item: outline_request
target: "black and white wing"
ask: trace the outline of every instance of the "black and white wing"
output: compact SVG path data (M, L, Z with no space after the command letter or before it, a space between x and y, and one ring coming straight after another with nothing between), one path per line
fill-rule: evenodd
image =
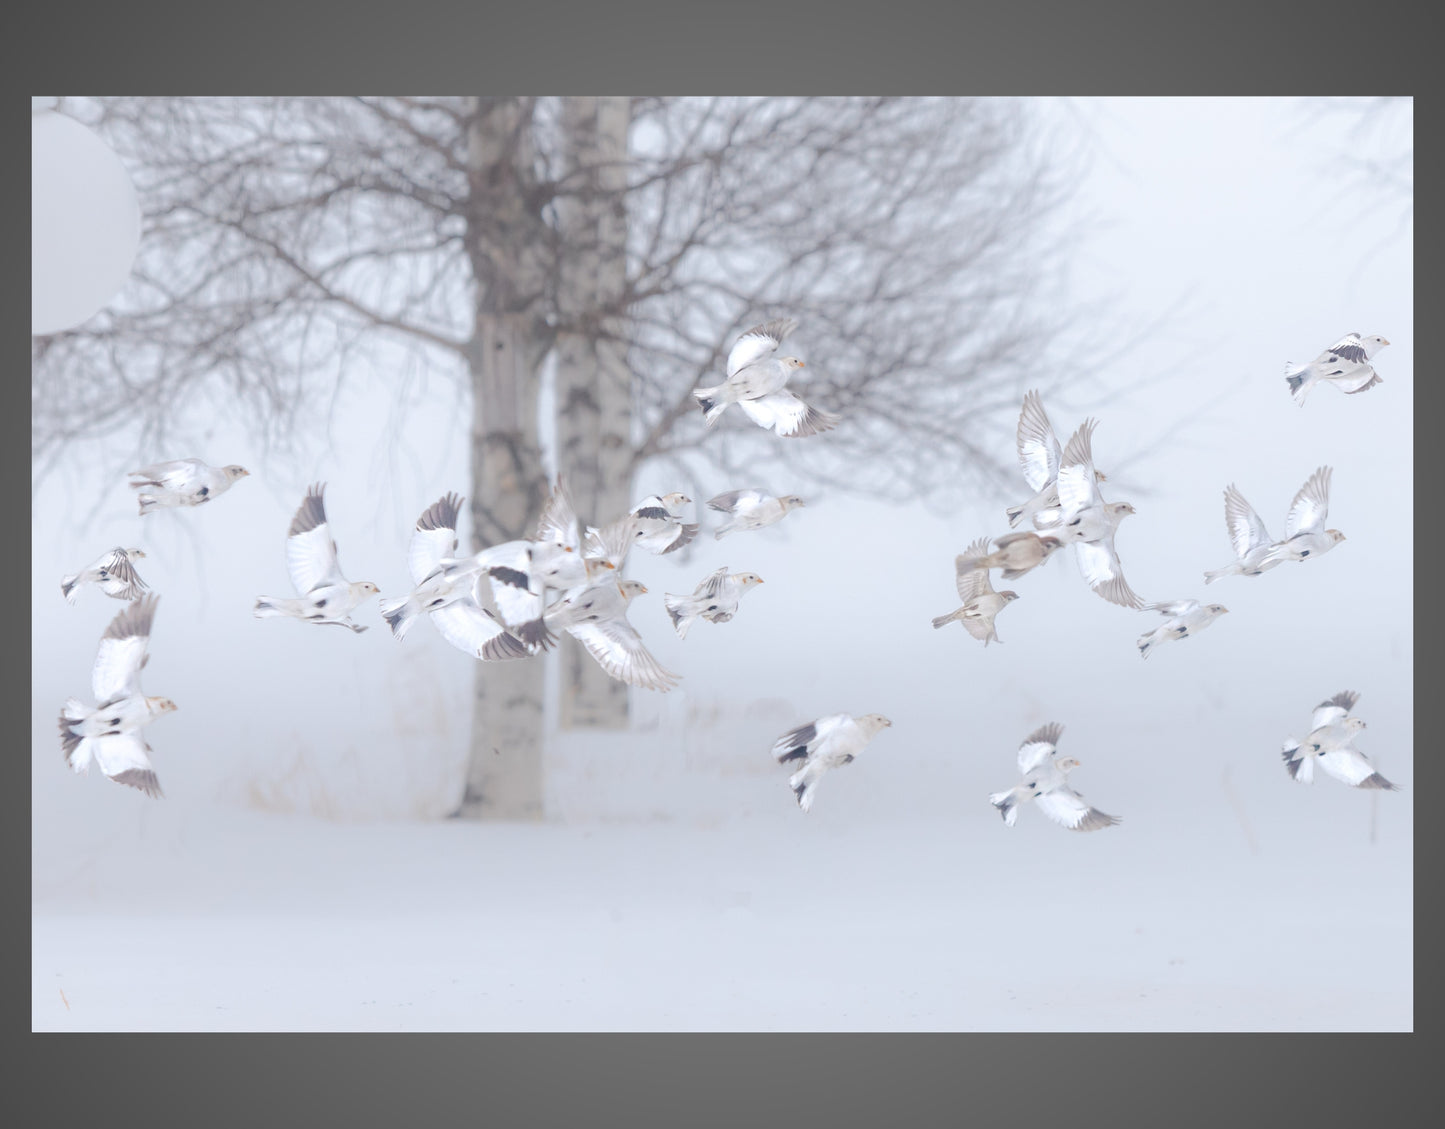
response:
M1317 758L1319 768L1327 774L1353 787L1366 789L1399 790L1398 787L1379 774L1363 754L1351 746L1320 753Z
M139 732L91 737L91 754L100 770L110 779L118 783L136 788L151 797L162 798L162 793L149 755L152 750Z
M1138 609L1143 608L1143 601L1129 586L1122 573L1121 564L1113 545L1113 538L1112 534L1100 542L1075 542L1075 548L1080 570L1092 590L1108 602L1127 608Z
M1263 545L1270 545L1272 541L1262 520L1234 485L1230 484L1225 491L1225 518L1231 541L1238 558L1242 560L1253 550Z
M747 415L763 428L771 428L779 435L785 437L807 437L831 430L841 421L841 416L811 407L789 390L785 389L759 398L737 401Z
M705 577L697 586L694 591L694 596L711 598L723 595L727 584L728 574L728 566L722 566L714 572Z
M959 597L964 605L970 604L981 596L994 593L987 568L973 567L972 562L980 557L988 555L989 537L981 537L969 545L964 553L955 557L956 584Z
M726 376L731 377L741 369L775 352L782 342L797 326L797 320L789 318L772 320L747 330L737 341L729 352L726 364Z
M505 628L491 612L469 598L442 607L430 612L431 619L441 635L452 645L474 657L489 661L495 661L529 657L533 652L524 642Z
M117 548L102 562L103 575L99 582L101 589L109 596L126 600L133 600L141 596L148 586L139 576L132 562L125 552Z
M346 583L339 567L336 544L330 533L324 506L324 484L312 485L295 514L288 530L287 549L287 567L297 594L305 595L322 584L334 585Z
M1017 430L1017 450L1024 476L1030 488L1037 492L1056 479L1061 465L1062 451L1043 407L1038 391L1030 391L1024 399Z
M1121 823L1119 818L1102 812L1086 803L1080 795L1066 785L1062 785L1035 797L1034 802L1046 817L1067 828L1076 831L1092 831Z
M709 508L720 512L731 513L736 511L740 502L745 501L754 506L761 502L767 496L764 491L753 489L731 491L717 495L706 503Z
M462 499L457 493L448 493L425 510L416 523L408 548L408 569L414 584L418 584L432 572L443 559L454 558L458 548L457 527Z
M772 747L772 754L781 764L796 760L805 760L815 754L830 735L851 721L850 715L841 713L834 715L829 715L789 731L778 738Z
M1328 499L1332 469L1327 466L1319 467L1295 495L1287 517L1285 537L1291 538L1301 533L1319 533L1324 531L1328 507Z
M1025 738L1019 748L1017 760L1020 772L1026 776L1042 765L1046 764L1057 750L1057 743L1062 733L1063 727L1060 723L1054 722L1043 725Z
M1343 720L1355 706L1360 696L1357 692L1347 690L1339 693L1315 707L1311 722L1311 731Z
M1057 480L1057 490L1063 518L1067 519L1088 508L1102 504L1102 498L1097 488L1097 478L1092 458L1091 435L1098 423L1092 417L1084 421L1070 438L1061 456Z
M671 690L679 683L680 677L666 670L646 648L639 634L625 617L611 617L569 625L567 629L587 650L603 669L613 678L633 686L664 692Z
M1369 357L1359 333L1350 333L1331 346L1315 363L1323 365L1334 364L1341 362L1347 365L1364 364L1368 362Z
M138 480L131 483L133 487L153 485L177 492L183 492L199 483L210 468L203 460L194 458L161 462L132 472L129 476Z
M158 597L151 593L129 605L115 616L102 637L92 674L92 692L99 706L124 698L140 695L139 675L146 663L149 638Z
M1181 616L1198 609L1200 605L1199 601L1190 599L1168 602L1161 602L1145 604L1141 610L1157 611L1166 617Z

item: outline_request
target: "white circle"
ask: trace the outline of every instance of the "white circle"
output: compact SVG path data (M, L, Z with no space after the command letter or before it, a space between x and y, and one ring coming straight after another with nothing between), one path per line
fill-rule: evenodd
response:
M71 118L53 111L32 112L32 335L51 334L80 326L107 305L129 277L140 242L141 213L134 185L116 154L92 131Z

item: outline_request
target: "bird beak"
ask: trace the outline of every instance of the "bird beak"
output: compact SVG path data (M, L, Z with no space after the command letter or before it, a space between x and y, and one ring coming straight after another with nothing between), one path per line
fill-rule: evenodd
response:
M649 591L645 586L641 586L640 590L641 594L645 594Z
M615 569L615 565L609 561L603 561L604 566L608 569Z
M796 365L800 368L806 367L805 363L801 361L798 361Z

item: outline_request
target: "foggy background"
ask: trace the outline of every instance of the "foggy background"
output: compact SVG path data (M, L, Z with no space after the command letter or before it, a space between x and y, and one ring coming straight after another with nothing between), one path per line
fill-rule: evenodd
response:
M324 439L302 456L267 456L218 403L204 446L150 454L246 465L253 474L212 505L140 518L124 478L133 456L86 447L41 480L32 494L32 1023L35 1030L100 1029L1393 1029L1413 1028L1412 196L1351 162L1409 144L1409 104L1363 132L1341 105L1270 99L1103 99L1038 103L1056 128L1083 133L1093 159L1062 216L1059 271L1073 302L1099 312L1100 335L1072 334L1037 385L1066 382L1043 401L1061 442L1091 413L1107 498L1136 504L1115 538L1127 580L1147 602L1205 597L1231 609L1205 632L1139 657L1134 641L1162 618L1110 605L1089 591L1069 551L1019 581L990 646L928 621L957 607L952 558L976 537L1007 532L1004 508L1030 496L1024 481L945 510L795 487L776 466L695 489L648 470L631 494L687 490L704 529L689 551L628 557L627 574L648 585L628 616L681 687L666 695L633 690L630 733L558 732L549 710L544 824L448 822L465 768L474 663L423 623L397 644L372 603L355 613L364 635L250 616L257 594L289 596L284 532L309 482L327 481L326 507L347 577L405 590L405 547L418 513L449 489L468 494L467 398L462 384L415 376L405 418L394 418L392 386L363 372L340 394ZM180 705L148 731L164 801L64 768L54 721L67 695L85 699L99 635L122 605L87 587L69 608L58 582L115 544L145 548L139 571L160 599L143 687ZM1232 560L1221 492L1234 482L1278 538L1292 496L1318 465L1334 466L1328 524L1349 538L1323 559L1203 586L1202 572ZM986 797L1017 782L1017 744L1048 720L1064 724L1061 750L1083 761L1070 783L1122 826L1072 835L1027 806L1007 829ZM1289 780L1278 753L1285 737L1305 735L1313 706L1344 688L1360 691L1361 748L1402 791L1382 795ZM800 813L768 748L783 730L839 710L893 719L855 763L824 778L811 813ZM1358 397L1320 386L1297 408L1281 375L1351 330L1392 341L1373 361L1384 382ZM661 602L722 565L764 576L732 622L674 635ZM755 484L810 499L778 526L714 542L706 497ZM1013 466L1017 407L1001 416L999 457ZM803 320L787 348L807 361L818 328Z

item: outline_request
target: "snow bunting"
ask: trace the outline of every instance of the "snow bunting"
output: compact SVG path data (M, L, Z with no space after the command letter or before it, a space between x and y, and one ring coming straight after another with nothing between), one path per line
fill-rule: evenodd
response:
M129 601L138 598L148 586L139 576L134 567L133 561L146 557L141 549L116 547L79 572L62 578L62 592L67 602L73 605L77 603L79 588L93 582L108 596Z
M626 617L628 606L635 597L648 591L640 582L609 576L567 594L545 613L548 628L567 631L575 637L610 676L629 685L665 692L675 687L681 678L664 669L644 645L640 635Z
M1001 641L997 635L994 620L999 611L1010 602L1018 597L1017 593L1010 590L995 592L991 585L987 568L978 567L975 562L986 555L990 538L982 537L971 544L965 553L957 556L955 562L957 591L963 605L949 614L931 619L935 630L958 620L974 638L983 640L986 647L990 641Z
M62 748L67 764L75 773L87 773L93 760L107 777L157 798L162 794L149 756L151 750L139 730L178 707L167 697L145 697L140 688L140 671L144 667L157 598L152 594L133 602L115 616L102 637L92 673L92 692L98 705L90 709L74 697L66 700L59 721Z
M1062 451L1037 391L1030 391L1024 398L1016 434L1017 452L1026 482L1036 492L1029 501L1006 511L1011 529L1028 517L1036 529L1045 530L1057 524L1060 518L1057 478L1062 458ZM1098 482L1106 481L1105 475L1096 469L1095 475Z
M780 764L803 763L789 778L789 784L801 809L805 812L810 811L818 782L827 771L852 762L877 733L893 724L889 719L879 714L869 714L854 718L844 712L824 717L785 733L772 745L772 753Z
M730 515L732 520L720 526L715 533L715 538L720 539L731 532L757 530L781 521L791 509L805 507L805 501L795 494L775 497L759 489L744 489L718 495L706 502L709 508Z
M1147 658L1153 647L1169 640L1185 638L1202 630L1229 609L1219 604L1202 605L1198 600L1187 599L1171 602L1146 604L1144 610L1157 611L1167 617L1166 622L1146 633L1136 641L1141 657Z
M1322 555L1347 538L1340 530L1325 529L1332 467L1322 466L1316 470L1296 494L1286 518L1285 538L1270 548L1270 561L1302 561Z
M1302 407L1309 392L1317 383L1324 382L1351 394L1362 392L1383 381L1368 362L1384 347L1391 343L1379 334L1362 338L1357 332L1345 336L1307 365L1286 364L1285 378L1292 398Z
M1060 522L1050 530L1063 540L1074 544L1080 570L1093 591L1107 601L1123 607L1140 608L1144 602L1132 590L1123 576L1121 563L1114 546L1115 533L1122 519L1136 512L1130 503L1107 503L1100 494L1091 451L1091 435L1098 422L1087 418L1070 439L1063 453L1057 481L1061 513Z
M1290 737L1282 746L1282 757L1292 778L1303 783L1312 783L1315 763L1324 772L1353 787L1384 790L1400 789L1374 770L1363 753L1353 747L1354 738L1367 726L1363 720L1349 715L1360 696L1354 691L1344 691L1319 704L1313 712L1310 732L1303 742Z
M1237 557L1236 561L1220 569L1205 571L1204 576L1206 585L1221 576L1232 575L1257 576L1281 563L1283 559L1272 556L1271 551L1275 545L1262 520L1232 483L1224 491L1226 524Z
M351 621L350 613L369 596L379 594L379 587L371 582L348 582L341 573L335 540L331 534L324 508L324 483L311 486L293 518L287 533L287 567L294 587L300 595L296 598L258 597L252 614L259 618L285 616L312 623L341 625L359 633L368 629Z
M693 395L699 402L710 428L731 403L737 403L754 422L785 437L810 436L833 428L841 420L838 416L810 407L785 386L797 369L805 367L804 362L793 356L773 357L781 342L798 325L795 319L778 319L753 327L740 337L727 357L725 383L714 387L694 389Z
M380 602L382 612L397 639L401 640L416 617L426 611L442 636L454 646L482 660L493 661L527 657L531 652L522 640L508 630L477 600L475 590L480 574L473 558L456 558L458 543L456 531L462 498L450 492L424 511L417 521L408 549L408 569L416 588L404 599Z
M130 486L138 491L139 514L144 515L157 508L201 505L212 500L251 472L240 466L211 467L200 459L189 458L158 463L130 473Z
M749 572L729 574L727 566L723 566L700 582L691 596L664 594L664 605L680 638L684 638L693 621L701 618L713 623L722 623L731 620L737 611L741 597L748 591L764 581L757 574Z
M670 553L687 545L697 534L700 525L682 521L682 509L692 501L685 494L674 492L661 496L649 496L631 510L633 543L651 553L658 555Z
M1071 830L1091 831L1118 824L1120 819L1102 812L1085 803L1081 795L1067 784L1067 775L1081 764L1076 758L1056 756L1057 744L1063 728L1059 723L1050 723L1029 734L1020 746L1017 760L1024 781L1007 791L991 794L988 801L999 810L1007 826L1015 825L1019 804L1032 800L1049 819Z
M1027 531L1009 534L993 539L998 551L974 557L965 554L971 568L991 569L998 568L1002 570L1001 579L1012 580L1024 575L1048 559L1050 555L1063 546L1063 542L1056 536Z

